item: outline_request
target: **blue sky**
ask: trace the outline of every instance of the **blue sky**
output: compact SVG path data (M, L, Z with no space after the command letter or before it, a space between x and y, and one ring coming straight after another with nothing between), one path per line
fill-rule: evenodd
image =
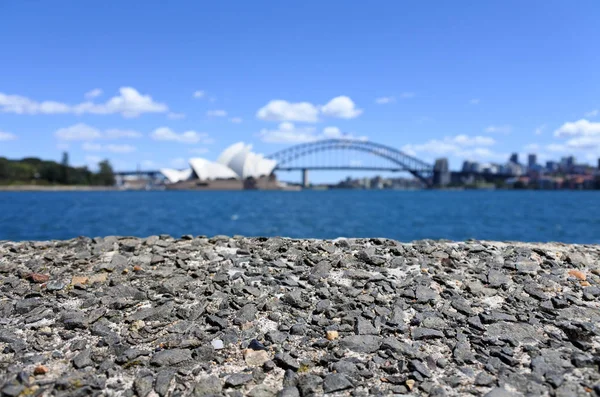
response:
M536 152L542 160L571 154L592 164L600 155L600 31L597 26L600 3L594 0L562 1L376 1L372 2L318 1L289 2L259 1L203 2L191 1L23 1L0 1L0 156L15 158L34 156L60 160L62 150L68 150L73 165L91 164L108 157L118 170L185 165L185 159L198 155L215 160L222 149L239 140L254 144L255 151L269 154L295 143L343 134L391 145L428 161L445 155L456 169L464 159L503 162L511 152Z

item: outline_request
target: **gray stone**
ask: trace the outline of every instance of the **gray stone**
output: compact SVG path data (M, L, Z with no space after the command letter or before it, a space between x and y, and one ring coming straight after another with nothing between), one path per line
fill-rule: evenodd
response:
M285 387L281 390L278 392L277 397L300 397L300 393L297 387L293 386L288 386L290 387Z
M73 359L73 366L78 369L84 368L88 366L92 366L93 365L93 361L91 359L91 350L89 349L85 349L76 355Z
M136 377L133 383L133 387L135 392L137 396L141 397L145 397L152 391L153 387L153 378L152 374L147 374Z
M495 382L496 378L484 371L482 371L477 375L475 379L474 384L478 386L490 386Z
M242 373L237 373L230 375L225 381L225 386L226 388L231 387L238 387L248 383L252 381L254 379L253 378L252 374Z
M340 341L340 346L355 352L362 353L372 353L378 350L381 346L383 338L379 337L370 335L352 335L344 337Z
M329 393L348 389L353 388L353 385L348 378L343 374L338 373L334 374L330 374L326 376L323 382L323 389L325 393Z
M164 371L159 371L156 377L155 385L154 386L154 390L162 397L167 395L171 382L174 377L174 373L170 370L162 370Z
M372 325L371 321L368 320L361 317L360 317L356 319L355 326L355 333L358 335L378 335L379 333L377 329Z
M221 383L218 377L213 375L213 376L204 377L199 380L195 385L193 391L193 396L205 396L218 395L221 393L222 389Z
M444 334L440 331L439 330L417 327L416 327L412 329L412 338L416 340L426 340L430 339L443 338Z
M322 394L322 388L323 380L318 375L307 374L299 377L298 382L298 388L302 396L317 396Z
M299 369L300 365L297 360L292 357L287 353L277 353L274 357L274 362L280 367L284 369L291 369L295 371Z
M163 350L158 352L154 354L150 362L152 365L159 366L170 366L179 364L183 362L188 361L192 359L191 351L183 349L172 349L168 350Z
M235 316L234 323L240 325L247 322L254 320L257 312L257 307L253 304L246 304L237 312Z
M515 397L522 396L522 394L519 394L510 392L503 388L499 387L497 387L486 393L484 397Z

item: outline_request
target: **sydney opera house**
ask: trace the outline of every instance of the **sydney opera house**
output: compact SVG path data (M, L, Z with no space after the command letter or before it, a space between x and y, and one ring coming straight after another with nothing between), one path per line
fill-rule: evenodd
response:
M189 168L184 170L170 169L161 169L160 171L165 178L169 189L201 189L230 190L253 189L281 189L285 186L277 182L276 177L272 174L277 162L250 151L253 146L240 142L230 146L221 153L217 160L213 162L203 158L193 158L189 160Z

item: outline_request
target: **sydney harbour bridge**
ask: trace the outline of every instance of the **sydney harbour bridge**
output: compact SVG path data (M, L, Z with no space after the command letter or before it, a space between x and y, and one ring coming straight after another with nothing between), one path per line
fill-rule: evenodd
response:
M435 166L392 147L370 141L341 139L328 139L295 145L265 157L278 161L273 173L280 171L302 171L302 183L305 187L309 185L309 171L325 171L330 170L390 172L406 172L411 174L426 186L443 185L445 179L449 179L448 163L443 159L437 160ZM116 176L141 175L155 177L159 175L161 171L129 171L127 172L116 172ZM361 155L368 160L356 161L357 155Z

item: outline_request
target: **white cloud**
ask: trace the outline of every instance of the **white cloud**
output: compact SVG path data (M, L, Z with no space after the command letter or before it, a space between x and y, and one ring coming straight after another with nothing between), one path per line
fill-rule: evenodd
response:
M317 133L316 127L298 127L290 122L284 122L279 124L277 130L262 129L259 134L262 141L272 143L298 143L311 142L324 139L342 139L363 140L367 140L366 136L357 137L351 134L343 134L338 127L325 127L321 133Z
M5 141L16 140L17 138L18 137L14 134L8 132L0 131L0 141Z
M340 137L342 136L342 132L341 131L338 127L325 127L323 130L323 134L325 137L334 138Z
M456 136L452 138L445 138L448 140L461 146L490 146L495 144L497 142L493 138L489 137L482 136L478 136L470 137L466 135L462 134Z
M55 135L58 139L68 141L86 140L87 141L101 138L102 136L101 132L97 129L93 127L87 125L83 123L79 123L72 126L58 129L55 133Z
M478 98L474 98L469 101L469 104L473 105L477 105L480 104L480 99Z
M596 117L599 113L600 115L600 110L598 109L596 109L589 112L585 113L585 117Z
M384 97L376 98L375 102L378 104L388 104L394 102L395 102L395 98L391 96L387 96L389 97Z
M535 135L539 135L543 134L544 131L546 127L546 125L544 124L537 127L534 132Z
M116 153L130 153L136 151L136 148L133 146L125 144L112 144L104 145L96 143L91 143L87 142L82 145L82 150L87 151L105 152Z
M194 148L189 150L190 153L199 154L204 154L209 152L209 149L207 148Z
M581 119L574 122L569 122L565 123L559 128L553 134L557 137L589 136L596 135L600 135L600 122L591 122L585 119Z
M152 168L157 167L157 164L152 160L144 160L141 162L141 166L145 168Z
M407 99L413 98L417 95L413 92L404 92L400 94L400 98Z
M102 150L102 146L103 145L94 143L87 142L82 145L82 150L87 151L100 151Z
M491 125L483 130L487 133L497 133L508 134L512 131L512 127L509 125Z
M535 151L540 150L540 145L538 144L532 143L534 144L529 144L525 146L525 150L528 151Z
M137 150L134 146L125 144L107 144L109 145L105 145L105 150L114 153L129 153L133 152Z
M131 138L140 138L144 135L138 131L132 130L110 129L109 129L104 132L104 137L108 139Z
M243 119L239 117L234 117L230 119L230 122L237 124L242 123L243 121Z
M289 121L310 122L314 122L318 121L318 117L319 111L317 107L309 102L291 103L284 100L273 100L257 111L257 118L268 121Z
M131 87L121 87L119 90L120 95L110 98L107 102L99 104L88 101L75 105L71 105L53 101L48 101L38 102L23 96L0 94L0 112L31 115L40 114L120 114L124 117L130 118L139 116L144 113L160 113L169 111L167 105L155 102L150 96L141 94L135 89Z
M587 149L595 149L600 147L600 135L591 136L582 136L570 139L566 143L567 147L574 149L586 150Z
M270 121L318 122L320 114L325 116L349 119L359 116L364 111L361 109L357 109L355 104L348 96L339 96L332 99L324 106L318 106L308 102L291 103L284 100L272 100L257 111L256 117L263 120Z
M345 96L339 96L334 98L321 108L322 114L326 116L348 119L354 118L359 116L363 111L362 109L357 109L354 102L349 97Z
M188 166L187 160L184 158L174 158L176 159L172 159L170 163L172 167L177 168L184 168Z
M274 143L294 143L311 142L318 139L315 133L316 129L313 127L296 127L292 122L283 122L279 124L278 129L274 130L262 129L259 134L260 138L265 142Z
M208 134L204 133L201 133L191 130L180 133L177 133L171 129L167 127L160 127L153 131L151 135L152 139L160 141L170 141L182 143L188 143L190 144L202 142L205 143L211 143L213 140L208 138Z
M491 146L495 144L495 140L489 137L478 136L470 137L466 135L459 135L452 137L446 137L442 139L433 139L421 144L411 144L403 146L402 149L405 153L417 156L449 156L464 159L499 160L503 159L505 155L494 152L486 146Z
M182 119L185 118L185 115L186 114L182 113L171 112L167 114L167 116L168 118L174 120L178 119Z
M55 136L59 139L65 141L83 141L81 140L89 141L97 139L109 139L132 138L141 138L143 134L134 130L108 129L103 132L96 128L83 123L79 123L69 127L61 128L55 132Z
M89 155L85 157L85 161L89 167L90 166L92 168L96 168L99 162L100 163L103 159L99 156L93 155Z
M207 111L207 116L212 117L223 117L227 116L227 112L224 110L211 110Z
M92 99L102 95L103 91L101 89L97 88L89 91L84 95L86 99Z
M548 144L550 145L546 145L545 149L548 151L553 152L566 152L567 150L567 149L564 145L558 144Z
M193 94L194 99L195 98L203 98L205 95L206 94L205 91L199 90L195 91Z

